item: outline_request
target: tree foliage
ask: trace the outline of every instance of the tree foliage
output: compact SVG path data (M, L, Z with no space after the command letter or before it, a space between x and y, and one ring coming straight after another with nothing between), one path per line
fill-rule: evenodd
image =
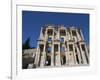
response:
M29 49L30 47L30 38L27 38L27 39L23 45L22 46L23 49Z

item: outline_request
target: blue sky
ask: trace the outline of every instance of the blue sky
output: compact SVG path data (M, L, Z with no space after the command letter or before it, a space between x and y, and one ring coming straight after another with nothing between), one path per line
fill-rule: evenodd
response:
M30 46L32 47L36 47L37 45L37 39L39 38L41 26L45 25L46 24L62 25L66 26L64 27L68 27L75 26L76 28L80 28L82 30L86 43L90 44L89 43L89 14L77 13L64 13L48 12L44 12L28 11L22 11L22 42L23 44L26 40L26 39L30 37Z

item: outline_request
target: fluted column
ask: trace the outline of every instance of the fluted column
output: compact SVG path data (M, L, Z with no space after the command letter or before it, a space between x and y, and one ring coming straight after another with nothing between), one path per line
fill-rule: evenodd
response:
M85 52L87 60L87 63L89 63L89 55L88 50L86 44L84 44L85 46Z
M51 66L54 66L54 43L53 45L54 37L54 27L53 29L53 34L52 38L51 51Z
M81 45L83 44L80 43L79 45L81 54L82 56L82 64L87 64L86 57L85 56L85 52L83 51Z
M65 51L66 61L66 65L68 65L68 51L65 44Z
M54 44L52 42L52 46L51 57L51 66L54 66Z
M42 39L43 37L43 28L41 27L40 35L39 38Z
M76 56L75 49L75 44L73 42L73 51L74 59L74 63L77 64Z
M83 41L84 41L84 37L82 31L80 29L80 34Z
M70 49L69 45L72 45L72 49L73 48L73 44L69 42L68 45L68 54L69 60L68 58L69 65L74 65L75 63L74 54L73 50L71 52Z
M80 56L81 53L80 52L77 44L75 44L75 47L77 51L76 53L78 57L79 63L80 65L81 63L81 54Z
M60 44L55 44L58 45L58 51L56 51L55 56L55 66L61 66L60 53Z
M58 66L61 66L61 59L60 48L60 42L58 45Z
M45 48L46 50L46 42L44 45L43 52L41 52L41 58L40 67L44 67L45 63L46 55Z
M77 40L80 41L82 40L81 33L80 35L78 28L76 31L77 36Z
M40 54L39 43L36 51L36 54L34 63L36 66L37 67L38 67Z
M73 40L72 29L70 27L70 34L71 40Z

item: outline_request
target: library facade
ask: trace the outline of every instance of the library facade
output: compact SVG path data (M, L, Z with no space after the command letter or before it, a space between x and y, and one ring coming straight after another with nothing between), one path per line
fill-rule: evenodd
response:
M67 28L63 26L59 26L55 27L54 25L46 25L46 27L41 27L40 35L37 43L37 48L33 49L27 49L23 51L23 54L28 54L29 57L29 55L34 59L32 63L28 64L28 68L39 68L52 67L71 66L80 66L89 65L89 44L85 44L87 43L85 42L83 34L81 29L78 29L74 27L71 27Z

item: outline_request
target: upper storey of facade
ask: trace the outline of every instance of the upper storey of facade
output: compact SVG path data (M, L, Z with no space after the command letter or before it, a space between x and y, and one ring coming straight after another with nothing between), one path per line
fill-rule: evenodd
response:
M42 41L50 41L48 40L57 41L63 42L67 41L71 41L75 42L84 41L84 38L81 30L74 27L67 28L62 25L63 26L46 25L45 27L41 27L40 35L39 40Z

